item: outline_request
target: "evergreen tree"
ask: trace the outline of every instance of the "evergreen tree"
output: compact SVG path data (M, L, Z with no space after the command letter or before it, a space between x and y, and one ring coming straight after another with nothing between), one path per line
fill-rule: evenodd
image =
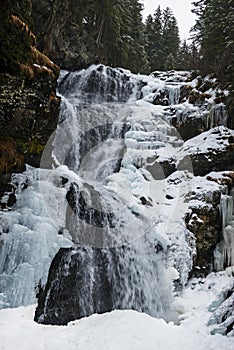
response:
M128 54L127 67L136 73L139 72L143 73L149 71L149 64L147 54L145 50L145 43L146 39L144 33L144 26L142 21L142 17L141 13L143 8L141 3L137 0L130 0L129 13L128 17L130 20L129 25L130 23L129 47Z
M194 45L188 45L185 39L182 44L181 44L177 55L176 64L176 69L181 70L192 70L196 69L198 56L196 48Z
M194 45L196 45L200 51L200 60L199 69L202 75L211 74L217 78L222 86L229 89L230 93L227 103L229 111L229 114L233 115L234 111L234 49L234 4L233 0L202 0L194 2L194 8L193 12L196 13L198 18L196 24L193 29L195 33L194 38ZM234 121L231 121L230 127L234 128Z
M176 67L176 57L178 53L180 40L179 36L179 32L177 22L174 16L173 15L172 10L168 7L163 11L162 22L162 40L163 54L164 62L167 62L167 67L162 61L162 68L165 69L175 69ZM170 59L169 57L170 54Z
M120 66L128 68L135 72L146 71L148 68L148 60L144 46L145 42L141 11L142 11L142 6L138 0L90 0L86 2L83 0L79 0L77 10L73 15L80 25L80 32L85 31L90 41L94 40L95 46L95 51L101 62L114 66ZM70 0L70 6L73 7L74 5L75 0Z
M214 73L221 81L225 81L228 68L233 62L233 54L234 28L233 16L234 6L233 1L227 0L201 0L194 3L195 8L193 12L197 13L198 19L193 29L196 34L194 39L195 43L199 46L202 59L202 63L200 68L202 73L204 74Z
M146 51L149 58L150 68L151 66L151 71L153 71L161 68L161 63L163 60L162 27L162 15L160 6L159 5L157 9L155 12L153 17L150 15L147 17L145 25L145 31L147 39L146 46Z
M158 7L153 18L150 14L147 19L145 25L145 32L147 37L146 46L146 51L148 55L151 68L152 71L157 70L173 69L176 68L176 60L179 48L180 39L179 38L179 32L177 22L170 8L166 8L162 13L160 7Z

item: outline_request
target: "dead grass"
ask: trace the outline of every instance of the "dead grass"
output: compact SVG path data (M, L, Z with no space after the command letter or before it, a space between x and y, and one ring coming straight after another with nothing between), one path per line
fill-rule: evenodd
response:
M13 139L9 139L5 140L6 139L0 139L0 174L8 173L13 170L12 169L16 168L21 168L24 162L24 155L20 153L17 149L17 147L16 143Z
M33 79L35 75L33 67L31 65L27 65L21 64L20 66L22 74L27 78L31 80L32 79Z
M31 45L35 46L36 44L36 38L35 36L29 28L27 24L24 22L18 17L14 15L11 16L11 21L12 23L23 31L26 32L30 40L31 44Z
M34 63L38 64L38 65L46 67L50 69L54 73L56 77L59 75L60 69L57 65L52 62L49 58L34 47L32 45L31 51L32 49L32 54Z

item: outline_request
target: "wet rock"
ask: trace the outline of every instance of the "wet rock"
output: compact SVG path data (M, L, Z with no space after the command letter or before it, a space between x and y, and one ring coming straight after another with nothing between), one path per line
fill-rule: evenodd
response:
M142 197L140 198L142 205L153 207L152 200L153 199L148 198L150 199L144 198L146 197Z
M171 200L175 199L174 198L174 197L168 194L166 195L166 199Z
M87 270L86 265L89 260L89 248L80 247L76 250L66 249L60 249L53 261L50 268L48 280L45 289L40 289L38 304L35 315L35 319L38 323L60 325L65 325L70 321L86 317L94 313L100 313L112 311L113 303L111 295L111 285L108 279L108 261L106 260L104 252L100 249L95 249L94 254L92 257L93 261L92 265L96 272L96 278L94 282L92 279L92 274ZM84 255L88 255L86 259L83 258ZM48 292L51 296L48 298Z
M197 208L191 208L191 211L186 215L185 220L186 225L189 230L195 235L196 239L196 247L197 253L194 260L194 267L191 272L191 276L201 277L208 274L212 271L213 265L214 251L216 246L221 239L222 223L219 205L204 205L203 207Z
M174 160L172 159L167 160L163 161L159 161L158 162L157 157L149 157L151 158L147 158L147 163L146 168L147 172L148 170L155 180L161 180L168 177L170 175L174 172L176 171L176 165Z

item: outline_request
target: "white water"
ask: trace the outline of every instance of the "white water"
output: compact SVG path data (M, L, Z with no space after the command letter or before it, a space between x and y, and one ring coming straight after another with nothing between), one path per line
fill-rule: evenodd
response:
M193 238L183 223L183 216L187 206L185 198L190 189L186 172L180 172L168 179L155 180L146 168L150 158L158 156L161 161L175 157L179 147L184 143L175 131L167 122L168 107L149 104L160 89L169 91L169 104L178 104L181 81L172 83L173 77L166 81L160 78L132 75L128 71L90 66L88 70L70 73L62 72L60 84L60 94L62 94L62 105L59 125L55 133L53 158L56 165L66 164L74 173L64 168L42 171L39 178L36 171L30 170L25 174L32 177L29 188L19 195L17 204L11 212L1 213L2 219L6 228L1 237L1 295L3 299L3 307L25 305L35 302L35 288L41 282L44 286L52 259L60 247L72 247L67 228L74 240L88 247L84 255L82 250L81 259L86 269L82 275L89 283L82 303L88 302L88 313L94 311L88 290L92 290L95 277L95 250L92 245L113 247L134 242L131 248L118 255L118 259L114 261L111 252L107 250L104 254L108 262L108 278L113 284L116 293L114 297L116 307L141 309L139 293L144 301L142 309L155 316L170 318L170 304L173 289L172 280L179 278L182 285L186 284L192 265L193 247L188 244ZM85 199L92 208L114 214L114 228L110 226L106 215L106 228L93 226L91 213L88 224L85 220L79 220L71 214L67 205L66 194L72 183L76 183L79 189L85 192ZM89 185L100 200L96 201L92 197ZM48 161L46 151L41 166ZM63 178L68 179L66 185L61 184ZM143 206L141 198L145 199L148 204ZM63 235L58 236L58 231L63 228ZM163 249L163 254L157 254L157 249ZM167 193L172 196L172 201L166 198ZM65 270L69 274L69 262ZM13 255L10 265L8 259ZM146 84L141 90L142 82Z

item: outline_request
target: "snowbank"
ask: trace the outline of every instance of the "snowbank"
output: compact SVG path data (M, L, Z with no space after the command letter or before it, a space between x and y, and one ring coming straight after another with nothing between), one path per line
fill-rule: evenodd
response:
M111 350L151 350L155 349L166 350L212 350L216 349L229 350L233 349L233 338L224 337L219 334L210 335L211 327L206 327L211 314L208 310L208 306L217 296L225 285L229 283L232 278L230 268L229 271L209 275L206 279L192 280L190 285L174 303L175 311L179 314L180 325L176 325L172 322L168 323L161 319L155 319L147 315L132 311L115 311L101 315L92 315L91 317L72 322L67 327L49 326L42 326L33 322L34 306L22 307L15 309L0 310L1 350L15 350L16 348L26 350L42 350L46 349L55 350L65 349L70 350L100 350L104 349Z

